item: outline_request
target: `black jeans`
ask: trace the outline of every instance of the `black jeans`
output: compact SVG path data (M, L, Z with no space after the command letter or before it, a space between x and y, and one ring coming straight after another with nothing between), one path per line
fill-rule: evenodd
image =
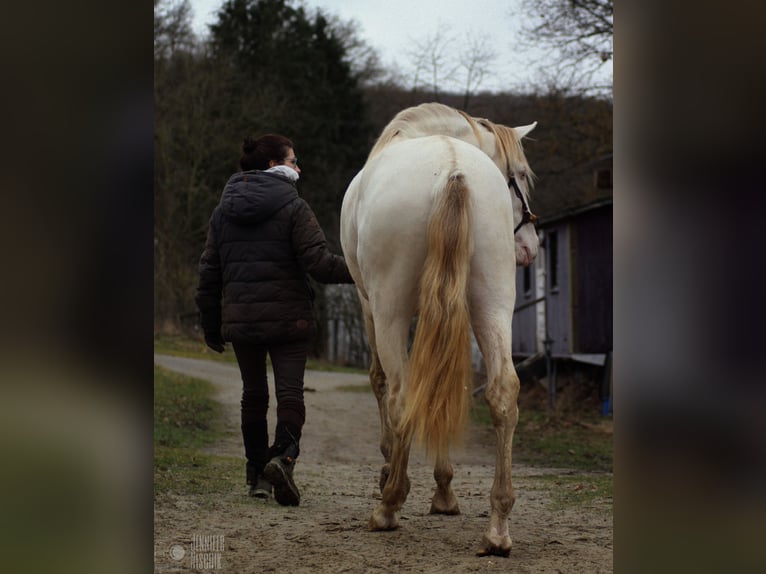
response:
M298 445L305 420L304 389L304 377L308 348L307 340L278 345L256 345L245 343L232 343L243 380L243 391L241 405L241 421L246 457L248 461L248 475L259 475L269 458L283 453L292 446L294 456L298 455ZM277 424L273 446L268 446L267 412L269 407L269 396L266 359L268 353L274 372L274 385L277 402Z

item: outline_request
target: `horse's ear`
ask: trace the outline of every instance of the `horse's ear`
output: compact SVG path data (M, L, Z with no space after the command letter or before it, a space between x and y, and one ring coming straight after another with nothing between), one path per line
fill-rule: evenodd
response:
M524 126L515 127L514 129L519 139L521 139L531 132L536 126L537 122L536 121L531 124Z

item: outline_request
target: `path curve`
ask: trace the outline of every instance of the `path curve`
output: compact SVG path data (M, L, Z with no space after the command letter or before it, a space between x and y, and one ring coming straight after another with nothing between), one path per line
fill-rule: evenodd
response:
M223 536L224 548L218 555L222 572L356 573L381 572L446 573L483 572L578 572L599 573L612 572L612 503L596 503L590 508L553 509L545 477L563 471L514 465L513 472L517 501L511 516L511 534L514 544L510 558L475 557L489 514L489 494L494 472L494 432L488 428L469 426L465 447L453 454L455 473L453 484L462 512L459 516L428 515L434 485L432 470L423 452L414 447L410 463L411 492L401 512L401 528L392 532L367 532L366 521L380 498L377 484L382 458L379 451L379 419L376 400L371 392L350 392L342 388L368 385L367 375L330 372L307 371L305 378L307 416L295 478L303 496L299 507L282 507L272 500L265 502L245 497L244 454L239 431L240 374L236 364L155 354L155 364L175 372L211 381L216 389L215 399L223 405L229 436L206 451L214 454L242 459L242 477L233 477L231 491L217 497L164 495L155 500L155 572L190 572L193 536ZM275 424L272 373L268 373L272 402L269 414L271 433ZM186 551L179 561L179 547Z

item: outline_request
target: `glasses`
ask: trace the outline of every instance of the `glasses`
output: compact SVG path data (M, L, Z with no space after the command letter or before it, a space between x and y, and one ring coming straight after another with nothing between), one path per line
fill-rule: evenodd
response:
M290 158L286 158L282 161L285 162L290 163L295 166L297 166L298 162L298 158L297 157L294 157Z

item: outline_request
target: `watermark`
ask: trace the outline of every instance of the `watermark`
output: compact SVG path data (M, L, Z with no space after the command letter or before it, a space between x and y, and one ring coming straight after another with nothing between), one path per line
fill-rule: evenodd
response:
M178 544L174 544L169 547L168 552L169 557L174 561L181 561L185 557L186 551L183 545Z
M198 535L194 534L192 538L191 553L191 567L202 570L211 569L221 569L221 558L224 548L224 535Z
M186 566L194 570L217 570L222 568L222 556L224 549L225 535L211 535L193 534L190 544L185 544L177 542L170 544L167 548L167 555L173 563L179 566Z

